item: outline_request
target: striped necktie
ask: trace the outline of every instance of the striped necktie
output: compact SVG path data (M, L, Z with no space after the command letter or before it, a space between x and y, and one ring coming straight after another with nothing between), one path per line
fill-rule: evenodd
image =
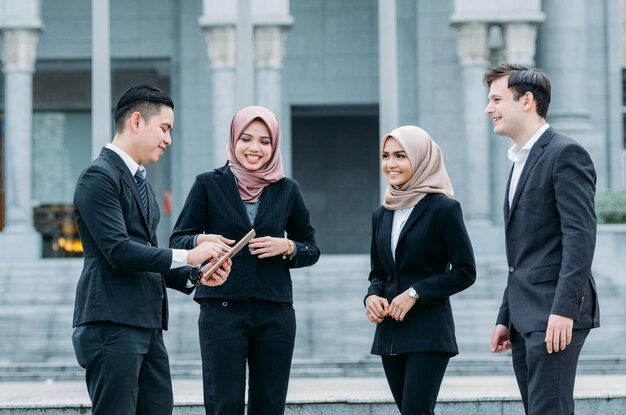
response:
M136 182L144 211L147 218L148 214L148 200L147 187L145 179L143 175L138 169L134 176Z

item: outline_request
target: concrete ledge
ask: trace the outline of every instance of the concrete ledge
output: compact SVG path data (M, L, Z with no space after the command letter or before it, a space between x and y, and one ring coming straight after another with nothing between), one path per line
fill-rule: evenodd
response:
M286 415L394 415L398 414L384 378L376 377L361 378L295 378L291 380ZM444 379L437 408L438 415L520 415L524 413L515 382L512 376L449 376ZM82 415L90 413L90 404L83 382L0 382L0 415L36 414L45 415ZM578 377L576 388L576 414L581 415L622 415L626 413L626 376L594 376L584 375ZM174 380L175 415L203 415L201 380Z

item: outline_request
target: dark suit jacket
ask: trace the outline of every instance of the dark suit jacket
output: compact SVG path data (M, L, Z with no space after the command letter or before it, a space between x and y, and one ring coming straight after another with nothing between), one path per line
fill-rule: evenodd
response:
M395 262L391 252L391 236L393 212L381 206L373 213L373 231L372 235L370 285L367 294L384 297L390 302L397 296L412 286L419 294L419 300L409 311L401 323L387 316L377 327L371 353L379 355L388 355L424 351L433 351L457 354L458 348L456 343L454 323L449 297L473 284L476 276L475 264L472 246L467 234L460 205L457 201L440 194L429 194L415 206L402 230L397 244Z
M506 252L509 269L508 280L497 322L508 326L512 324L518 332L546 331L549 314L553 314L573 318L575 329L599 327L599 308L591 268L595 245L596 223L594 204L596 174L590 156L578 143L549 127L531 149L519 180L510 210L508 202L509 177L505 198L504 211L506 242Z
M74 212L84 250L84 265L77 287L73 321L73 326L96 321L108 321L140 327L167 329L168 312L166 286L188 293L186 288L189 272L189 266L170 271L172 256L171 250L157 247L156 230L159 219L159 209L153 192L148 183L149 217L145 216L135 181L124 161L112 150L104 148L99 156L79 177L74 196Z
M265 187L259 202L255 223L251 224L235 182L235 177L228 167L224 166L213 171L198 175L192 187L176 224L170 240L170 247L190 249L195 245L195 235L203 233L219 234L229 239L240 240L250 229L255 228L257 236L285 237L285 233L297 245L297 255L291 260L283 260L281 255L269 258L259 259L251 254L246 246L233 259L233 265L228 279L223 285L216 287L198 286L194 297L198 301L208 298L243 299L253 298L279 302L293 302L292 285L289 269L313 265L318 259L320 253L315 240L315 231L310 223L309 214L298 186L294 180L286 177Z

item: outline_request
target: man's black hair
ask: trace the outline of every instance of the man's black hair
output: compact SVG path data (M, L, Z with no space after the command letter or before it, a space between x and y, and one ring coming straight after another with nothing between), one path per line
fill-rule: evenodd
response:
M158 88L148 85L138 85L128 89L121 97L117 103L114 115L114 119L117 133L123 131L126 120L132 113L137 111L141 113L142 117L148 122L151 117L160 113L162 106L167 106L173 109L174 105L170 97Z

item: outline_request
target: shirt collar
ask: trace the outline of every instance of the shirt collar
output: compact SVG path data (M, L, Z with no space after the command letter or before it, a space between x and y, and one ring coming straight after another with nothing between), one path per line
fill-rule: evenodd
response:
M508 157L510 161L515 162L524 162L531 149L541 136L550 126L548 123L546 123L538 129L525 144L520 150L517 145L518 144L513 144L508 150Z
M143 165L138 164L131 156L119 147L111 143L107 143L105 147L113 151L120 156L128 168L133 177L137 171L140 171L145 179L146 175L146 170Z

